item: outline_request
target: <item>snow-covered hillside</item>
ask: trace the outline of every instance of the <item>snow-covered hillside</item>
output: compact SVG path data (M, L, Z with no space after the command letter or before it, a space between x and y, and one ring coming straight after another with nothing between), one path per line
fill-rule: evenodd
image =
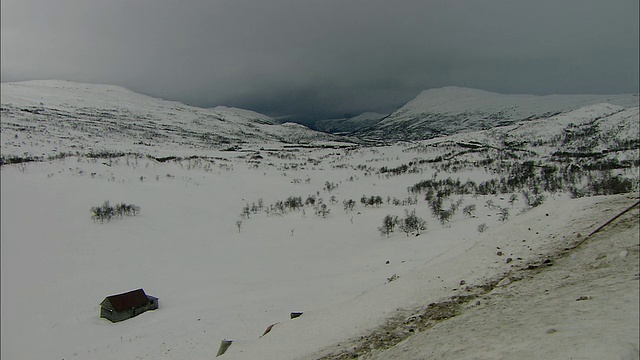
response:
M105 152L135 152L160 155L177 151L190 152L205 149L217 149L249 143L306 143L345 140L307 129L298 128L294 130L279 125L269 117L252 111L221 106L211 109L204 109L142 95L118 86L86 84L63 81L45 81L32 81L1 84L1 139L3 156L38 157L48 157L63 153L81 154Z
M572 162L568 159L585 157L593 159L608 159L612 161L640 161L639 146L640 120L639 107L625 108L621 106L606 104L597 104L580 108L576 110L542 119L520 122L512 125L477 131L461 132L454 135L426 140L425 144L454 143L471 148L479 149L485 147L500 149L509 149L517 151L533 151L539 156L547 160L558 160L564 157L568 165Z
M473 89L454 87L446 87L423 91L414 99L372 127L357 133L362 137L390 140L408 140L427 139L435 136L473 130L487 129L512 124L519 121L545 118L599 103L607 103L624 107L637 107L639 100L638 94L606 95L550 95L546 96L524 95L506 95Z
M389 114L383 114L372 112L366 112L354 117L348 118L334 119L320 120L313 123L313 128L320 131L337 134L349 134L372 126L376 124Z

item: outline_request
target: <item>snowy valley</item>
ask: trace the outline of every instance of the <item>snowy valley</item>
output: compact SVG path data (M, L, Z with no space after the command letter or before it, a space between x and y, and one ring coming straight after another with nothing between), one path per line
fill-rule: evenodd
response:
M552 357L568 356L573 349L549 336L567 336L575 345L606 349L593 355L638 356L638 260L637 231L638 207L631 209L611 248L603 247L580 264L620 270L621 280L602 285L612 294L622 294L616 308L626 314L577 340L576 330L564 322L539 325L543 338L521 336L518 345L497 350L489 345L477 354L466 348L457 353L428 352L418 338L453 321L473 320L473 311L491 311L521 278L543 279L550 263L569 268L557 281L571 283L570 257L582 241L610 218L637 203L640 186L640 129L638 95L533 97L500 95L456 88L428 91L386 118L347 137L317 132L297 124L279 124L262 114L235 108L202 109L141 95L119 87L52 81L2 83L1 173L2 237L2 359L167 359L216 358L222 339L233 340L223 359L469 358L506 358L519 352L536 357L535 343L553 347ZM159 298L159 308L116 324L99 317L100 303L106 296L140 288ZM95 216L105 202L139 206L136 216ZM569 305L597 304L605 307L604 290ZM596 333L611 331L617 336L598 340ZM537 317L523 309L522 316L533 323ZM452 326L447 332L472 336ZM424 313L431 305L444 313ZM293 320L291 312L303 313Z

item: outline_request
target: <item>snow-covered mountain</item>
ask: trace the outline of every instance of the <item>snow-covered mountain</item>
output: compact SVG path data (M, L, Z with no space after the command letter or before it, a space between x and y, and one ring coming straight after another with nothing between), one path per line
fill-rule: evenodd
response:
M87 84L54 80L41 81L31 81L1 84L2 128L2 151L5 156L41 157L59 153L87 153L107 151L152 153L181 150L213 149L239 145L250 142L273 143L306 143L322 141L344 141L340 138L301 127L293 128L279 124L268 116L247 110L219 106L212 109L205 109L143 95L118 86Z
M627 107L638 106L638 94L606 95L549 95L545 96L527 95L506 95L473 89L456 87L446 87L424 91L411 101L372 127L358 132L358 136L362 137L389 140L411 140L426 139L441 135L452 134L464 131L485 129L513 124L520 121L546 118L594 104L605 103Z
M354 117L346 118L332 119L320 120L313 123L313 128L320 131L336 134L347 134L368 128L376 124L389 114L383 114L372 112L366 112Z

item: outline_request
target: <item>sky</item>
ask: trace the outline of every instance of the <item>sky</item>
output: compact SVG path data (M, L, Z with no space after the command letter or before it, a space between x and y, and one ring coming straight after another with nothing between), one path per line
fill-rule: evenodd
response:
M1 0L1 82L44 79L55 79L119 85L140 93L202 107L233 106L257 111L277 118L299 120L345 117L367 111L388 113L403 105L424 90L446 86L463 86L504 93L553 94L607 94L639 92L639 0L252 0Z

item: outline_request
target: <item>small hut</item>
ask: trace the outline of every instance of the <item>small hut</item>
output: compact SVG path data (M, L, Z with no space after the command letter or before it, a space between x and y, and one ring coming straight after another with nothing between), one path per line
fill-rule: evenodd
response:
M146 294L142 288L124 293L106 297L100 304L100 317L105 318L113 322L117 322L134 317L148 310L154 310L158 308L158 298Z

